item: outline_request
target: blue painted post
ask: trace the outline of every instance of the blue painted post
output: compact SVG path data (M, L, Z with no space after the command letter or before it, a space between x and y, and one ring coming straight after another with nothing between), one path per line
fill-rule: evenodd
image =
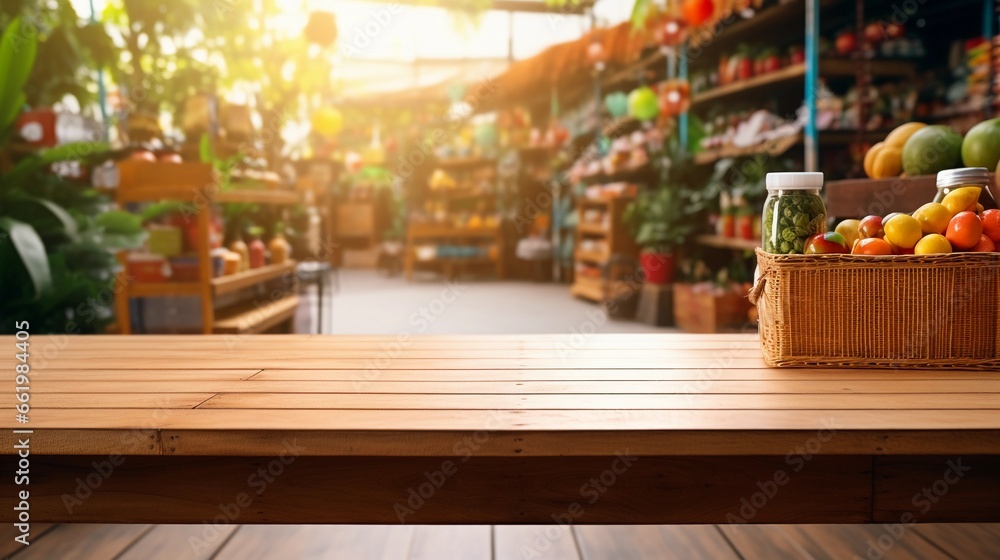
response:
M993 48L993 39L995 32L995 23L996 13L994 0L983 0L983 36L987 43L990 55L989 74L988 86L986 96L985 116L988 118L994 116L994 103L996 96L994 92L996 75L994 67L995 56Z
M807 113L807 120L805 128L805 166L807 171L818 171L818 145L817 112L816 104L817 98L819 63L819 53L818 44L819 32L820 0L806 0L806 17L805 25L806 45L805 101Z
M689 139L689 116L686 110L680 115L679 122L679 137L682 148L686 150ZM689 80L688 55L688 46L686 42L681 46L680 57L680 63L679 76L681 80Z

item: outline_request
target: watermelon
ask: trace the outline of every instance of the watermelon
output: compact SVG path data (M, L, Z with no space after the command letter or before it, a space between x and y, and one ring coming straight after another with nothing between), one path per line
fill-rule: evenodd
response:
M960 167L962 163L962 151L963 137L949 127L942 125L935 125L926 127L914 133L905 143L902 156L903 169L908 176L936 174L940 171Z
M1000 161L1000 119L991 119L978 124L968 132L962 145L962 157L965 167L984 167L991 171L995 169Z

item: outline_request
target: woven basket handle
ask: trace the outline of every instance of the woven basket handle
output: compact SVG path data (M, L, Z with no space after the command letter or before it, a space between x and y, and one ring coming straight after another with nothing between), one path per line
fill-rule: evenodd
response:
M761 274L751 289L748 294L748 298L753 305L756 306L759 299L763 293L766 284L767 274Z

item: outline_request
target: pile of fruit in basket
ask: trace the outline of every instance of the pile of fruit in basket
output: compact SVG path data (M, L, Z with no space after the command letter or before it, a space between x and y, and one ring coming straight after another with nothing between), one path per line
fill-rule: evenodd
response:
M1000 119L992 119L980 123L971 129L964 138L948 126L940 125L929 126L923 123L913 122L902 125L894 130L881 142L874 145L868 150L864 159L864 171L870 178L881 179L904 175L911 176L934 174L944 170L961 167L984 167L991 171L996 170L1000 161Z
M1000 244L1000 209L985 210L978 202L982 189L974 186L955 188L939 202L931 202L923 205L912 214L895 213L884 216L868 216L860 220L845 220L839 223L834 231L815 235L805 241L804 254L847 253L865 255L897 255L912 254L921 255L960 252L995 252Z

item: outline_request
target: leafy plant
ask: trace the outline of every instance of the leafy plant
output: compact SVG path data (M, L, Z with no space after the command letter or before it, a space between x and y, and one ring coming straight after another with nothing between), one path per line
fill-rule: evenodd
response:
M629 225L636 242L648 251L668 253L683 244L694 231L694 226L685 214L684 204L679 194L679 190L666 185L662 185L655 189L641 192L634 201L627 206L624 218Z
M27 155L16 164L0 168L0 267L4 271L0 278L0 332L11 332L16 320L30 320L33 332L99 332L110 319L114 290L115 259L111 249L137 246L144 238L139 219L120 212L105 212L107 203L93 188L51 172L53 163L72 161L87 164L106 159L108 148L105 144L84 143L67 145ZM5 147L10 128L24 105L25 97L23 89L31 70L37 46L37 35L23 28L21 20L15 19L0 38L0 70L7 79L0 84L0 151Z

